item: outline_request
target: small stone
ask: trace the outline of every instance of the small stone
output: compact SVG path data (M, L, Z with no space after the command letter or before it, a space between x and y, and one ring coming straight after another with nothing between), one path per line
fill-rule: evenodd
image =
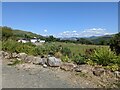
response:
M44 66L42 67L47 68L47 65L45 64L42 65Z

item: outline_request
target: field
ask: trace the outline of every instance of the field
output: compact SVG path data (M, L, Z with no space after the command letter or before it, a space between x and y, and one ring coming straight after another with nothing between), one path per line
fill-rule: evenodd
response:
M79 44L71 43L57 42L53 42L49 43L46 44L49 44L62 45L62 46L70 48L70 51L71 49L72 53L79 54L79 53L83 55L84 54L85 54L86 49L94 48L98 48L102 47L105 48L109 48L109 46L99 45L91 45Z

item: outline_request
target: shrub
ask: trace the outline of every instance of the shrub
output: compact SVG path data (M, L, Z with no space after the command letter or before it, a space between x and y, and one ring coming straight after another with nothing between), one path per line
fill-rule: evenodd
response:
M93 66L98 65L94 62L92 61L94 60L89 59L85 61L87 62L86 63L89 65Z
M67 56L62 56L61 59L63 62L69 62L70 60L68 56L66 55Z
M77 64L85 64L85 59L86 61L85 57L79 55L76 55L73 57L73 61Z
M110 41L110 47L112 51L115 51L118 56L120 53L120 32L114 36Z
M98 48L100 49L96 49L95 52L91 55L91 59L95 62L100 65L106 66L112 63L113 64L115 64L117 61L117 57L114 52L113 52L108 48Z
M67 47L63 47L61 51L61 52L65 57L67 55L69 58L71 54L71 50Z
M88 57L90 57L92 53L93 55L95 49L96 51L96 48L95 48L89 48L91 49L86 49L85 51L85 55Z
M112 71L116 71L119 70L120 66L119 68L118 64L113 64L108 66L105 68L112 70Z
M56 52L54 56L57 58L60 58L62 56L61 52Z

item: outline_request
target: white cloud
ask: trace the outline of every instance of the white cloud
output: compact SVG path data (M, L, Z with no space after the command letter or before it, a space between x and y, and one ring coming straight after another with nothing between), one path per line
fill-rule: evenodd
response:
M47 32L47 29L45 29L44 32Z
M96 36L109 35L114 33L111 33L107 32L107 30L103 28L89 28L91 29L86 29L81 32L78 32L74 30L72 31L65 31L59 34L58 36L61 37L85 37Z
M78 32L74 30L75 31L71 31L74 33Z

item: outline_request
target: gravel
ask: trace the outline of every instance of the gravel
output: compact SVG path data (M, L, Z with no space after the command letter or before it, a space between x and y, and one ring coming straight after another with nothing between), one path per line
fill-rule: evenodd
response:
M8 63L7 60L3 60L2 71L2 88L93 88L98 86L92 84L92 83L88 81L83 78L82 78L75 76L74 75L72 72L68 72L61 70L58 68L49 68L51 67L43 68L42 66L38 65L34 66L37 68L33 68L26 70L25 70L21 68L19 68L19 69L13 66L8 66L7 63Z

